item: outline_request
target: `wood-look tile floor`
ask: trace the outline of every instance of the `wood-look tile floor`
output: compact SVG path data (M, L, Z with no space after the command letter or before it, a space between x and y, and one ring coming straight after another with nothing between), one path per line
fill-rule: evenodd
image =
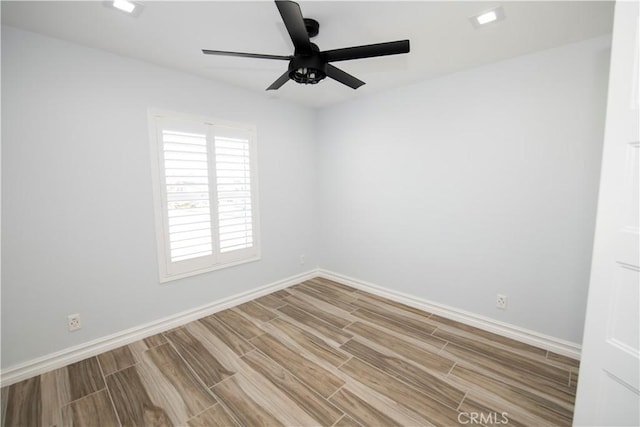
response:
M493 425L571 425L579 364L571 359L323 279L313 279L149 338L21 382L2 389L2 426L154 426L177 425L200 426L408 426Z

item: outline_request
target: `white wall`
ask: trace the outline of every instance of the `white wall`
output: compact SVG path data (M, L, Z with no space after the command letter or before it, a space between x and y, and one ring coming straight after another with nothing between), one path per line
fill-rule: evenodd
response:
M242 90L126 58L3 26L2 31L2 362L3 368L218 300L301 272L317 264L315 235L314 192L315 180L314 115L311 110L252 94ZM257 124L258 140L262 261L160 285L156 258L147 113L148 106ZM84 329L70 334L66 329L66 315L80 312ZM298 254L306 254L307 265L299 266Z
M610 37L603 37L509 60L324 109L317 120L318 133L321 234L320 265L328 270L577 343L581 342L591 255L604 118ZM508 295L508 310L501 311L495 308L496 293Z

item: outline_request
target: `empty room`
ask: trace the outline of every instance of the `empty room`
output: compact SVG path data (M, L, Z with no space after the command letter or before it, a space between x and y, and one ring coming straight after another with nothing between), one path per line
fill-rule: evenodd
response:
M177 1L1 1L1 426L450 426L457 425L570 426L639 425L639 152L639 9L637 1Z

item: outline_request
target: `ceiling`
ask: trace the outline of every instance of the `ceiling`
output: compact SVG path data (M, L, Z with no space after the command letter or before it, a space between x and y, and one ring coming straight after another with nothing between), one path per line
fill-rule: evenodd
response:
M252 90L265 97L285 99L308 107L322 107L357 97L529 53L610 33L613 19L613 2L584 1L504 1L500 2L412 1L299 1L302 14L320 21L320 34L312 40L323 50L405 39L410 39L412 52L408 54L333 63L367 83L356 91L327 78L316 85L302 85L289 81L278 92L264 90L287 69L287 61L202 55L201 49L221 50L288 55L293 54L293 47L273 1L138 1L144 8L137 18L106 6L99 1L2 1L2 24L29 30L93 47ZM506 19L475 30L468 17L502 4Z

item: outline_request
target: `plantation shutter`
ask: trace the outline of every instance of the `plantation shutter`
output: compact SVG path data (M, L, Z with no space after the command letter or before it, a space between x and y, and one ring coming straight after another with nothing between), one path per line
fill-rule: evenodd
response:
M251 192L252 183L249 139L243 136L238 132L232 133L227 131L215 136L216 169L217 191L219 248L222 253L248 248L253 245L253 222Z
M160 208L155 214L160 231L158 236L161 282L258 259L259 249L256 231L257 219L257 198L255 146L255 131L250 127L216 123L209 120L153 116L155 137L153 150L158 165L154 181L157 185L156 194Z
M168 231L169 241L170 261L175 262L209 255L213 253L210 206L209 181L209 170L206 134L196 134L180 132L172 130L162 130L167 201Z

